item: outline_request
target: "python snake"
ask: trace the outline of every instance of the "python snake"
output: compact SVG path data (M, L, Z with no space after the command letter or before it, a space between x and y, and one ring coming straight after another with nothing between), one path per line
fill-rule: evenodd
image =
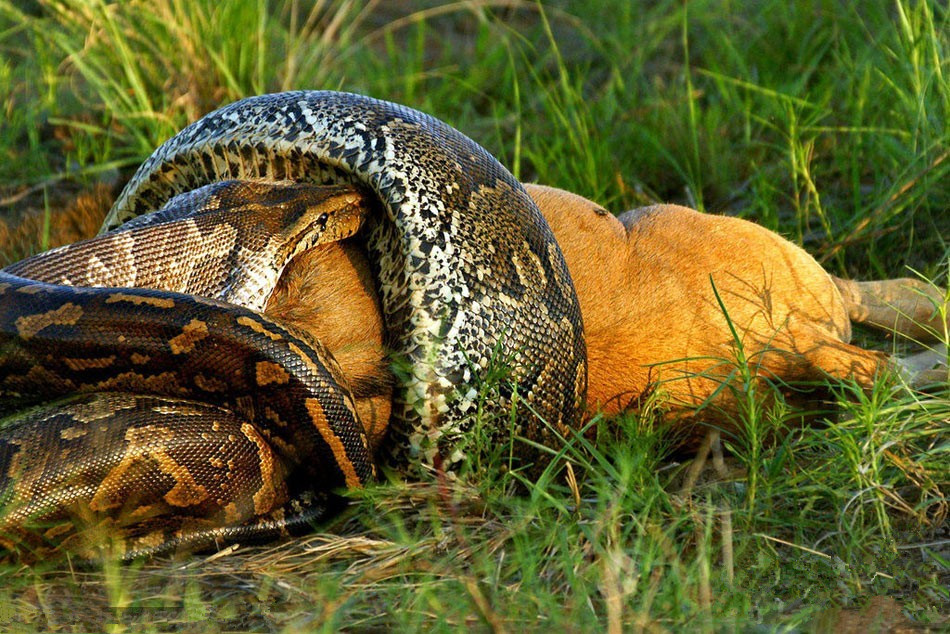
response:
M394 459L452 468L466 457L458 449L478 406L477 383L499 355L513 370L493 408L504 413L517 399L528 406L513 430L497 430L526 437L524 461L538 461L544 454L527 448L548 444L579 422L586 389L586 360L580 310L563 257L540 212L516 179L474 141L432 117L398 105L346 93L300 91L248 98L210 113L165 143L139 168L108 215L102 230L118 230L92 241L109 245L97 257L75 257L84 267L52 282L96 285L105 258L121 251L132 265L150 260L140 250L151 223L200 219L184 201L207 185L227 180L355 185L372 199L375 212L360 218L394 354L408 368L395 398L388 443ZM334 488L358 486L372 476L372 463L344 381L317 342L258 313L261 304L221 290L235 287L233 266L219 267L218 281L197 290L194 278L179 289L134 279L134 285L152 284L163 290L72 287L21 278L16 265L0 275L0 395L8 404L27 394L43 399L66 394L70 401L42 405L3 429L2 479L18 495L16 474L29 450L43 455L42 465L30 467L45 480L88 467L102 446L147 444L157 471L176 461L166 454L181 447L194 452L193 464L243 460L254 483L241 500L210 504L212 485L193 482L197 467L185 466L165 475L167 492L158 503L125 509L138 540L124 551L136 553L264 535L306 523L324 512ZM146 477L120 450L105 476L100 468L75 498L107 508ZM41 482L38 489L20 495L41 505L64 509L63 492ZM109 420L80 442L85 452L71 452L79 421ZM165 220L132 220L165 205ZM245 221L243 216L222 224L233 229ZM104 481L116 482L108 494L102 494ZM252 274L236 287L252 286Z
M311 245L348 236L360 226L366 210L352 189L226 181L175 197L162 209L118 232L28 258L0 272L0 324L17 336L6 343L0 363L5 408L72 394L66 401L45 404L20 416L0 434L1 485L8 495L0 526L17 534L21 524L38 519L51 529L7 537L7 545L36 551L69 527L69 516L124 543L116 544L129 558L179 546L197 548L214 542L284 533L324 514L335 502L326 493L334 488L359 486L373 475L373 466L347 384L320 342L247 308L262 307L288 260ZM137 284L163 287L165 293L121 287ZM96 285L100 288L60 286L71 283ZM82 547L82 534L68 535ZM198 290L205 295L174 294Z

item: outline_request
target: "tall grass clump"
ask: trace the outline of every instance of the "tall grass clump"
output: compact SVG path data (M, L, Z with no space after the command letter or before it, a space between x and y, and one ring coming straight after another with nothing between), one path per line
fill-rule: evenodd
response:
M69 0L39 3L32 16L5 2L2 13L11 21L27 25L26 30L47 53L33 79L35 92L47 95L45 106L75 136L110 137L123 158L138 160L186 124L226 102L250 95L302 86L331 86L340 81L342 66L338 60L344 56L360 23L371 7L361 8L350 2L320 2L315 4L290 1L279 3L225 1L214 3L176 1L108 3L100 0Z

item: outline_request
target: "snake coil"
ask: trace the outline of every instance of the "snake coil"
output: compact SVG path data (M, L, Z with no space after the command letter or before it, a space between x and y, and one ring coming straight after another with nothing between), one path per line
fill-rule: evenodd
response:
M542 445L551 444L554 435L578 424L586 389L586 354L579 306L564 259L551 232L533 201L512 175L475 142L435 118L402 106L348 93L300 91L247 98L212 112L164 143L141 166L118 199L103 225L104 232L167 203L173 196L228 179L355 185L377 199L383 212L367 220L366 243L378 285L386 327L395 352L410 368L394 403L390 444L398 462L413 458L450 467L465 457L455 449L477 407L477 394L470 388L499 355L512 366L511 382L534 416L522 415L514 432ZM88 290L26 283L6 276L2 295L0 388L11 381L12 365L6 361L25 345L13 322L39 309L20 302L30 292L44 298L43 315L51 315L68 304L80 305L84 314L74 335L79 346L88 331L87 313L121 330L124 317L139 319L128 303L107 301L116 289ZM177 305L206 306L204 299L138 290L138 295ZM141 380L124 391L152 393L144 384L161 382L159 370L138 364ZM280 327L247 310L245 321L273 334ZM515 399L513 391L504 386L497 409L505 412ZM34 354L30 374L43 376L48 362ZM121 354L141 359L145 352L126 342ZM235 331L236 345L247 346L245 335ZM97 343L96 355L109 355L108 347ZM102 369L101 386L114 370ZM183 332L176 325L166 336ZM164 388L157 393L178 399Z

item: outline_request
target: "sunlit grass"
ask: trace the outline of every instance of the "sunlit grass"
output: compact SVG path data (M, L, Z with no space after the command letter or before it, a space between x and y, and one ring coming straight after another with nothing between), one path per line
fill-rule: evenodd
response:
M0 193L8 218L28 207L62 204L62 185L125 177L160 142L210 109L248 94L295 88L334 88L366 93L428 111L474 137L520 176L581 193L617 210L657 201L678 202L753 219L806 246L834 273L867 278L919 275L946 287L950 228L948 12L939 2L736 2L725 0L575 3L488 2L428 3L403 10L382 2L107 2L74 0L30 4L0 0ZM869 596L891 593L921 623L937 621L947 612L950 563L934 532L947 521L950 480L950 402L945 391L908 393L893 376L869 394L836 384L821 425L803 428L772 386L750 380L755 361L738 355L735 372L742 433L724 437L731 477L699 481L684 492L685 458L673 452L674 432L658 423L659 392L639 416L594 421L589 434L564 439L546 472L528 475L511 466L511 443L495 443L485 420L475 422L471 468L456 481L432 475L408 484L395 476L356 494L348 511L312 537L279 547L246 547L219 558L84 568L75 560L0 567L0 629L32 630L78 624L92 630L159 631L169 624L187 629L209 618L249 630L426 629L706 630L807 627L826 605L860 606ZM489 399L498 383L478 386Z

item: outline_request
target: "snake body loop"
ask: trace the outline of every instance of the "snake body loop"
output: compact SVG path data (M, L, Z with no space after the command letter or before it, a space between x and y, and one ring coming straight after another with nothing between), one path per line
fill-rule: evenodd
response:
M374 466L348 385L328 351L308 334L223 299L250 305L265 301L289 259L306 245L343 238L357 230L367 209L353 188L319 188L307 185L223 182L189 192L123 230L23 260L0 272L0 416L36 402L54 401L4 421L0 441L0 490L5 511L0 519L0 543L19 550L41 546L43 532L21 530L30 522L54 523L53 535L80 541L78 532L62 530L107 522L106 532L123 543L121 550L129 557L181 547L195 548L226 540L271 536L305 526L333 507L332 491L360 486L374 475ZM64 286L60 283L105 284L97 288ZM162 290L114 286L153 285Z
M105 230L161 205L173 195L207 183L230 178L289 179L300 182L357 184L378 197L385 211L371 229L367 244L376 269L386 325L397 352L409 362L409 375L397 396L391 428L393 451L400 462L413 455L431 463L440 454L443 467L463 458L453 448L465 431L464 423L476 408L476 393L460 387L472 385L499 355L512 366L519 393L539 418L521 415L516 432L542 444L551 444L553 432L577 425L586 393L586 354L579 306L563 256L537 207L514 177L474 141L434 118L403 106L347 93L302 91L252 97L212 112L162 145L140 168L106 217ZM501 402L492 404L503 412L510 406L511 392L503 388Z
M201 547L208 536L182 523L192 511L206 517L217 506L221 524L212 528L285 517L285 504L307 499L307 512L321 514L330 491L361 486L375 474L364 433L344 381L318 343L246 309L198 297L141 289L77 288L38 283L0 272L0 307L29 305L29 317L0 310L4 347L0 378L8 404L61 398L66 393L99 398L45 407L5 428L0 443L3 470L0 489L13 486L1 527L7 529L30 517L55 518L75 500L85 511L110 511L109 505L96 507L95 501L129 489L142 497L134 504L145 510L158 498L170 504L177 519L159 541L163 550L179 542ZM256 456L257 480L233 464L233 452L218 445L226 440L233 444L236 431L220 436L220 422L203 427L198 408L227 411L231 424ZM232 509L239 499L213 500L207 481L233 479L229 496L249 491L253 503L243 513ZM143 406L140 394L171 398L165 409ZM46 433L57 414L70 418L56 439ZM114 406L114 393L134 392L135 402L125 409ZM138 525L130 535L152 541L153 525ZM6 346L11 323L18 331L17 346ZM220 464L199 458L221 448ZM154 462L171 484L156 481ZM192 432L188 439L179 432L184 424ZM135 553L133 538L127 549Z
M28 517L54 518L103 508L108 521L130 520L128 553L148 553L178 545L202 546L223 538L263 536L304 524L322 513L334 488L359 486L374 474L373 462L343 376L318 340L258 313L287 260L319 239L336 240L364 226L389 337L408 369L394 405L389 446L398 463L409 460L450 469L466 458L460 444L479 405L478 384L499 358L513 368L493 409L506 413L518 397L528 403L511 432L526 437L518 457L527 465L544 457L539 449L579 422L586 389L586 358L578 301L561 252L534 202L510 173L472 140L429 116L397 105L342 92L292 92L246 99L209 114L162 145L138 170L107 217L100 238L26 260L0 272L0 416L26 404L69 396L3 422L0 431L0 489L15 506L0 522L0 541ZM306 202L307 187L335 185L335 219L330 224ZM124 491L138 487L145 492L127 499L127 514L112 513ZM262 204L281 208L273 222L254 210ZM171 274L171 263L184 262L187 270ZM266 228L260 243L249 227Z
M356 234L368 213L364 199L350 187L316 187L285 182L221 181L174 196L156 211L143 215L100 237L50 250L5 267L6 272L34 280L72 286L150 288L212 298L262 312L288 261L317 242L330 243Z

